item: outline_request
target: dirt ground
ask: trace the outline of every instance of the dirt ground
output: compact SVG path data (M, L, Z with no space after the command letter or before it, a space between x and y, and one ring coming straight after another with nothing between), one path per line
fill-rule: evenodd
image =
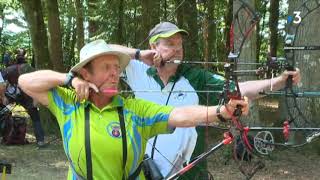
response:
M34 142L34 137L30 136L33 137L27 139L32 142L26 145L10 146L0 144L0 161L4 160L12 164L12 174L7 174L6 179L9 180L49 180L66 179L67 175L68 165L61 142L61 140L54 137L46 137L46 140L51 141L50 144L43 148L38 148Z
M46 137L47 141L52 141L47 147L39 149L34 142L26 145L16 146L8 146L0 145L0 160L5 160L12 164L12 174L6 176L8 180L33 180L66 179L68 164L66 160L60 139L56 139L56 137ZM256 180L283 179L294 179L298 180L303 179L319 179L320 175L320 157L314 151L295 150L283 150L274 152L270 157L262 159L266 165L264 169L259 171L252 179ZM240 172L237 167L237 164L232 160L227 161L224 155L225 151L221 149L209 156L209 169L215 180L224 179L222 180L246 179ZM34 137L28 135L29 141L34 141Z
M275 150L271 156L261 158L261 161L265 164L265 168L257 172L251 179L258 180L274 180L272 179L281 180L303 180L314 180L319 179L320 175L320 156L313 151L309 150L286 149L284 150ZM224 179L222 180L247 179L239 170L237 164L232 160L226 161L223 155L223 152L218 152L211 156L208 164L210 171L214 177L215 180Z

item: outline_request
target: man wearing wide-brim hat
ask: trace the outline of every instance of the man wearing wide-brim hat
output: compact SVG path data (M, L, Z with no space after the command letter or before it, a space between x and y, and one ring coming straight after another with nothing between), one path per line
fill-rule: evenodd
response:
M69 74L46 70L37 71L20 76L19 85L26 93L48 108L56 117L61 131L65 153L70 164L69 168L68 179L136 179L139 175L140 179L144 179L141 167L147 140L155 135L165 133L171 133L174 127L189 127L206 121L213 122L217 121L216 107L209 107L191 106L183 108L175 108L168 106L161 106L144 100L123 98L118 93L119 74L128 63L130 57L123 52L114 50L102 40L96 40L85 45L80 52L80 62L74 66ZM230 118L228 111L233 112L237 105L243 106L243 113L248 114L248 100L233 100L221 109L220 117ZM72 87L71 89L60 87L63 85Z

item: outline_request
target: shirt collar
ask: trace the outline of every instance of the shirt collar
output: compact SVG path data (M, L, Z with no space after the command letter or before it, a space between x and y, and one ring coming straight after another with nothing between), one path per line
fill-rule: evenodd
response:
M182 65L179 65L175 74L176 75L174 75L169 78L169 82L174 82L178 80L182 75L183 73L183 69L184 69ZM158 72L157 74L157 69L154 67L149 67L146 72L148 76L150 76L154 77L154 78L158 76L159 78Z
M103 110L111 109L123 106L124 105L123 100L124 102L123 97L119 96L121 95L115 95L117 96L113 96L112 99L111 103L110 103L104 107L100 110L90 101L87 100L80 103L83 103L86 108L89 105L94 108L100 111L105 111Z

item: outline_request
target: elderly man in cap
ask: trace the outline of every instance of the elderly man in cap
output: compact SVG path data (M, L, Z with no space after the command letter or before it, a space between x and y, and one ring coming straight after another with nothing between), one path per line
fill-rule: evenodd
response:
M117 94L120 73L128 63L130 58L127 54L114 50L102 40L97 40L85 45L80 52L80 62L74 66L68 74L45 70L38 71L20 76L19 85L26 93L48 108L56 116L61 131L65 152L70 164L68 179L131 179L144 178L140 165L143 159L146 145L148 139L158 134L172 132L175 127L189 127L208 122L218 122L218 115L228 119L238 105L243 106L243 114L248 114L248 105L247 100L230 100L227 105L221 107L221 112L217 113L217 106L192 106L176 108L158 105L144 100L136 99L126 99ZM68 89L61 87L63 85L71 86L75 89Z
M176 106L197 105L195 104L208 105L218 105L219 93L207 95L198 91L222 91L224 82L224 78L221 76L200 68L191 66L190 64L179 64L175 63L183 60L183 37L188 35L187 31L178 28L175 24L168 22L163 22L156 25L149 33L149 42L151 50L142 50L130 48L118 45L113 45L113 48L127 52L132 58L125 72L127 82L135 92L136 97L142 98L148 100L161 104ZM149 140L146 151L155 161L164 177L168 176L182 168L184 162L189 161L192 153L196 156L205 151L205 128L201 127L193 128L176 128L175 132L171 134L161 135ZM240 88L242 95L247 96L251 99L259 98L259 92L270 90L271 81L274 90L278 90L285 87L285 82L289 75L293 75L293 81L296 85L300 80L300 74L298 68L297 71L285 72L280 76L273 79L243 82L239 83ZM193 179L200 174L202 174L202 179L207 177L203 176L206 169L206 162L203 162L200 166L198 165L186 175L186 179ZM143 89L157 91L159 93L138 91ZM207 86L207 84L213 84L216 86Z

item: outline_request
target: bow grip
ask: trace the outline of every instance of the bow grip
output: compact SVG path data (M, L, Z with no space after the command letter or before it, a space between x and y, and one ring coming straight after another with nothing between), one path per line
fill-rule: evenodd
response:
M233 115L237 117L241 116L242 112L242 106L241 105L237 105L235 110L233 114Z
M291 75L289 75L286 82L286 87L288 88L292 88L293 80L293 76ZM289 71L295 71L294 67L292 65L288 65L288 67L286 69Z

